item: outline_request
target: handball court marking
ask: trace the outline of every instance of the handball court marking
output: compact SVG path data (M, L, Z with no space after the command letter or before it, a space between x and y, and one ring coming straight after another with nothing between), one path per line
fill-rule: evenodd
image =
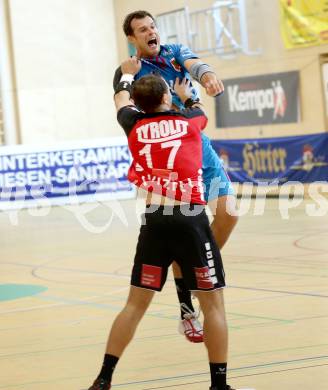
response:
M0 296L0 389L43 390L77 390L86 389L98 373L110 324L126 300L131 267L138 233L138 223L135 211L135 201L122 202L128 221L128 227L115 217L110 228L101 234L94 234L83 228L72 212L60 207L53 208L47 217L37 217L24 210L17 215L18 224L12 225L6 212L0 214L1 233L0 292L13 285L22 292L20 297ZM308 217L304 211L306 200L292 212L289 220L282 219L279 213L277 199L266 200L264 216L253 216L252 209L240 219L234 234L222 253L229 287L225 292L226 308L230 332L229 383L235 386L265 390L287 389L294 390L328 390L328 283L328 229L327 216L321 218ZM178 306L172 275L170 275L162 293L158 294L141 324L134 340L120 361L114 377L114 389L154 390L159 389L206 390L209 386L209 375L204 345L188 343L177 331ZM111 216L107 206L101 204L88 215L89 222L99 227ZM34 288L44 288L40 293L28 293Z

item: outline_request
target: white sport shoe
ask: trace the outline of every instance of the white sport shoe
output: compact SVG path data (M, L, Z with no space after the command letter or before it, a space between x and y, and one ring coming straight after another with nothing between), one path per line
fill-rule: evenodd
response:
M179 333L185 335L188 341L195 343L203 342L203 328L201 324L198 319L200 312L197 313L190 310L188 306L182 303L181 308L184 313L184 319L179 321L179 325L178 329Z

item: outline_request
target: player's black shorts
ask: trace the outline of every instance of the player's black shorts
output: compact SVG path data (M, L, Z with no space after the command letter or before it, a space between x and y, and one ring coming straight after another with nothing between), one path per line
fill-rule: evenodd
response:
M180 206L156 206L157 210L153 212L146 212L144 216L146 223L141 226L131 279L132 285L153 290L160 291L165 283L169 266L174 260L180 265L185 283L190 290L203 290L208 291L225 287L225 276L222 261L219 250L215 242L204 207L199 205L182 205Z

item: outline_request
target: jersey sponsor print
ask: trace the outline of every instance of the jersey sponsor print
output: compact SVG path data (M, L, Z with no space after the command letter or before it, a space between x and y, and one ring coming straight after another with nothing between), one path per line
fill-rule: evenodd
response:
M148 191L153 192L188 203L205 204L202 180L202 155L201 132L207 124L207 118L200 109L192 109L181 112L171 111L148 114L136 111L134 107L125 107L118 112L118 120L128 136L128 141L133 159L128 176L130 180L138 186Z

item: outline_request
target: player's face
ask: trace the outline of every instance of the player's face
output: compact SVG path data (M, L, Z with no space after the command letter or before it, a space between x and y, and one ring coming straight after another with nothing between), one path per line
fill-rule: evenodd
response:
M145 18L139 19L133 19L131 22L131 27L133 31L133 35L128 37L130 42L136 47L138 56L150 57L158 54L160 50L160 38L158 30L152 18L146 16Z

